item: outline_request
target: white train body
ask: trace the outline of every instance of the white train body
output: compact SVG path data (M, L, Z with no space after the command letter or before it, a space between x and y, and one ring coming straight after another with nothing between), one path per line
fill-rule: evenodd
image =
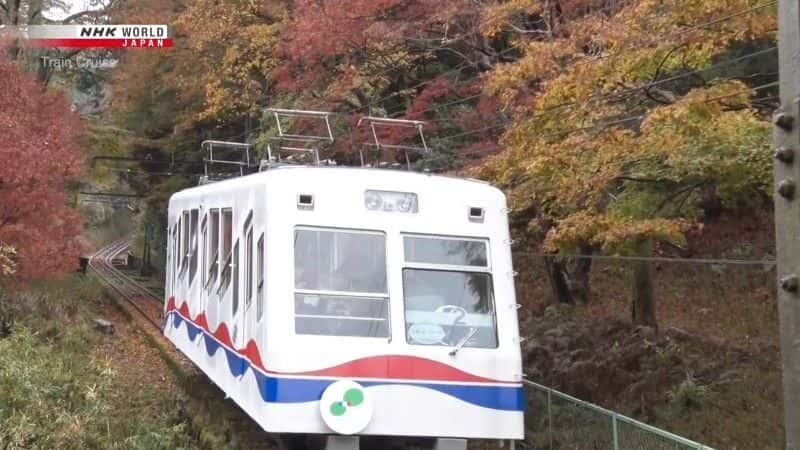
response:
M164 334L267 432L522 439L524 406L518 326L505 198L499 190L477 181L392 170L297 166L280 168L180 191L169 202L169 241ZM349 400L335 405L320 404L324 391L337 380L350 380L362 386L370 404L369 412ZM361 415L365 422L355 427L332 425L328 412L346 417Z

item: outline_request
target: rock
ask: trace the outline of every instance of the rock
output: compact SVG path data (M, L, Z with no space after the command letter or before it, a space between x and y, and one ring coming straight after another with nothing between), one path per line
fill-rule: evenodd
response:
M105 334L110 335L115 334L114 324L104 319L96 318L93 320L94 328Z
M741 374L739 370L735 369L731 369L722 373L717 379L717 383L724 384L733 382L741 378Z
M675 327L671 327L666 330L666 334L670 337L677 340L689 341L696 340L695 336L688 332L682 329Z
M544 335L550 337L559 337L564 335L564 331L560 328L553 328L546 331L545 331Z
M558 337L560 338L556 338L553 342L553 347L557 350L565 350L569 348L570 341L571 340L565 337Z
M647 326L641 325L636 327L635 334L646 340L651 341L655 341L657 336L654 328Z
M569 353L569 357L574 361L589 359L591 355L590 351L586 349L576 349L578 350L574 350Z
M575 380L587 379L592 376L596 375L597 366L593 362L587 361L580 361L572 364L566 371L567 375L570 379Z

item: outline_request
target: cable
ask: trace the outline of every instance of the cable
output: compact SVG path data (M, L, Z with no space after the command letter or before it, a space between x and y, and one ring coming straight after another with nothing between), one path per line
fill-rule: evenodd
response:
M667 37L679 36L713 25L724 22L731 19L777 4L777 0L771 0L765 3L734 12L728 15L717 18L705 23L697 24L681 30L674 32L663 33L659 35L654 36L653 40L662 40ZM595 62L600 59L619 56L628 50L632 50L637 47L641 47L641 43L637 43L635 47L624 47L618 51L612 54L603 56L593 59L586 59L575 62L575 65L578 65L590 62Z
M647 114L641 114L620 119L616 119L612 121L573 129L565 131L549 133L541 135L542 137L567 136L576 132L591 130L597 128L607 128L611 126L645 118ZM738 95L745 94L751 91L757 91L777 86L779 82L772 82L751 88L720 96L689 103L690 104L707 103L720 100ZM487 130L501 127L504 124L496 124L490 126L438 139L439 142L451 140L455 138L479 133Z
M679 257L639 256L598 255L592 254L574 254L526 252L513 252L513 255L517 255L541 257L565 257L581 259L613 260L634 261L664 262L704 264L731 265L766 265L773 266L777 262L773 259L755 260L716 258L683 258Z
M646 89L730 64L774 51L776 47L769 48L723 62L711 66L631 88L622 91L594 96L582 101L592 101L621 95L639 90ZM735 18L776 4L777 0L772 0L767 2L732 13L701 24L697 24L677 32L664 33L655 37L656 40L671 36L681 35ZM444 76L461 71L468 62L464 61L455 68L440 74L435 78L424 81L403 90L412 90L432 83ZM433 106L422 111L427 112L444 107L463 103L482 96L484 93L478 93L459 100ZM572 67L588 62L594 62L598 60L621 55L631 48L624 48L614 54L602 56L598 58L579 60ZM577 104L580 101L571 101L544 109L542 112L546 112ZM371 102L377 104L400 94L400 90ZM512 51L520 50L516 47L511 47L498 53L496 57L502 56ZM498 124L475 131L475 133L501 127L505 124ZM357 109L349 109L350 114L371 108L371 105ZM458 134L440 139L446 140L470 134L471 133L460 133ZM226 139L236 139L248 133L244 132ZM248 131L252 133L263 128L259 126ZM395 113L389 117L396 117L403 114ZM332 115L345 115L341 113L332 113Z
M624 89L622 91L593 95L580 101L576 100L551 106L537 111L538 113L548 112L579 104L582 102L588 102L602 100L643 90L703 73L758 56L760 56L778 50L777 46L773 46L768 48L735 58L714 64L710 66L651 82Z
M538 113L550 112L556 110L562 109L569 106L574 106L584 102L589 102L602 100L619 96L650 88L696 75L769 53L777 50L777 46L773 46L768 48L717 63L701 69L698 69L655 81L642 84L615 92L611 92L606 94L596 94L580 101L576 100L562 103L538 110ZM483 93L479 93L460 100L435 105L422 111L427 112L448 106L465 102L483 95Z
M443 77L460 71L464 69L467 62L465 61L460 64L453 69L444 72L439 74L434 78L427 80L421 82L403 89L405 91L410 90L414 90L432 83ZM371 104L379 104L386 100L401 94L401 91L397 91L373 101ZM498 58L513 51L519 51L518 47L510 47L496 54L495 57ZM357 112L372 107L370 106L352 110L350 112Z
M777 50L777 46L771 48L759 51L723 62L704 69L700 69L690 72L636 87L627 90L631 92L656 86L683 78L718 67L720 67ZM656 39L679 35L729 20L778 3L774 0L766 3L745 9L704 23L698 24L677 32L664 33L656 37ZM484 93L479 93L460 100L433 106L422 111L427 112L443 107L462 103L484 95ZM591 58L580 60L574 63L572 67L589 62L595 62L599 59L619 56L632 48L626 48L613 54L602 56L592 59ZM548 111L552 109L556 109L578 103L578 101L571 101L545 109L544 111ZM626 93L626 90L620 92L605 94L600 97L611 97ZM379 102L392 96L400 94L397 92L377 101ZM403 114L396 113L391 117L396 117ZM505 51L516 49L516 47L512 47ZM428 80L428 83L432 82L436 79ZM500 56L503 52L497 55ZM408 89L413 89L417 86Z

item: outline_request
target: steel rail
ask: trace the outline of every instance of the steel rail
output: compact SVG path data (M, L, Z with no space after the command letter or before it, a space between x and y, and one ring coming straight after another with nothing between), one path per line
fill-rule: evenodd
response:
M132 239L121 239L99 250L90 256L88 266L98 277L101 281L118 294L149 322L160 330L162 327L160 322L163 315L163 301L160 296L140 284L113 266L112 260L130 247ZM159 306L160 315L156 318L143 307L141 299L145 299L152 303L154 302Z

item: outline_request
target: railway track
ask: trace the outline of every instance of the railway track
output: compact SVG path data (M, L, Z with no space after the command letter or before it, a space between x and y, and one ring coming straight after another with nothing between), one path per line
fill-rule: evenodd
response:
M89 257L89 270L93 273L112 291L117 294L122 306L131 314L136 315L133 320L137 322L143 333L149 335L162 350L161 359L169 360L169 364L179 367L179 373L172 372L187 395L186 410L191 418L194 428L211 430L204 434L202 439L206 448L218 448L223 446L233 449L266 450L276 450L273 439L265 435L264 431L236 405L232 402L193 364L181 354L163 337L163 294L142 284L129 274L119 268L115 261L117 257L127 251L132 244L132 239L127 238L115 242L101 249ZM148 328L144 321L156 328Z
M99 250L89 257L89 267L91 271L98 275L99 279L141 314L145 320L160 330L162 326L163 312L163 301L161 295L140 283L116 267L114 261L119 255L127 251L132 244L132 239L126 238L115 242Z

